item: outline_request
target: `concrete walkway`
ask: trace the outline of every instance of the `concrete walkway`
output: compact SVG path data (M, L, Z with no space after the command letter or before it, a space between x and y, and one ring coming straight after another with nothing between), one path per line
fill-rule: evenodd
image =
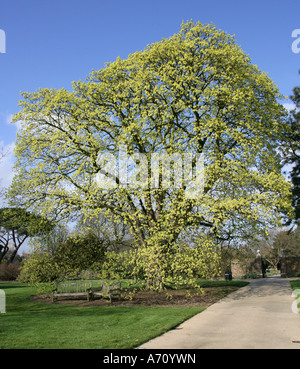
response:
M268 349L300 349L300 314L293 313L292 304L295 300L292 296L292 290L288 279L277 277L252 280L248 286L241 288L208 308L203 312L193 317L174 329L144 344L139 348L152 349Z

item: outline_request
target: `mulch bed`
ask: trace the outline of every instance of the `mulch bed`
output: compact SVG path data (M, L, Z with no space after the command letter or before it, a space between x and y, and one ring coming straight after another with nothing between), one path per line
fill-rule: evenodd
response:
M236 291L240 287L232 286L222 286L218 287L206 287L202 289L203 293L199 295L196 290L189 290L183 289L175 290L171 290L160 292L147 291L145 290L135 292L129 299L129 296L114 297L111 304L108 299L102 298L97 298L92 301L88 301L85 299L73 297L61 297L54 302L57 304L75 306L142 306L181 307L196 306L207 307L215 303L232 292ZM31 300L38 302L52 303L50 294L46 294L31 296ZM190 296L186 296L188 292Z

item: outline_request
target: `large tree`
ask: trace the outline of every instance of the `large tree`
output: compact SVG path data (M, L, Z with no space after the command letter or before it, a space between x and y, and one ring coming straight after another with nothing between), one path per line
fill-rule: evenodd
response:
M10 194L15 203L43 210L49 215L67 217L79 211L123 220L129 227L142 257L149 284L161 287L167 274L166 264L179 249L175 243L183 229L200 227L206 237L223 235L229 221L255 224L260 231L266 226L277 224L279 211L288 207L289 185L280 172L280 162L275 152L285 127L280 121L284 108L276 101L281 97L275 84L253 64L236 43L234 38L211 25L189 22L182 24L180 32L169 38L148 46L144 51L134 53L124 60L119 58L102 69L91 73L87 80L73 83L73 91L45 89L23 94L22 109L14 118L23 122L16 144L17 168L18 174L14 179ZM186 153L192 153L194 167L196 154L204 154L205 181L203 188L196 196L187 195L190 185L190 172L185 165L182 183L178 182L177 169L181 167L181 161ZM131 159L129 167L136 165L140 170L146 157L146 181L140 171L136 178L140 185L139 189L127 184L124 168L114 173L98 155L114 155L119 165L126 150ZM162 166L153 186L150 163L153 153L166 153L175 159L171 169L171 186L165 186L162 177ZM99 175L105 173L116 186L99 187Z

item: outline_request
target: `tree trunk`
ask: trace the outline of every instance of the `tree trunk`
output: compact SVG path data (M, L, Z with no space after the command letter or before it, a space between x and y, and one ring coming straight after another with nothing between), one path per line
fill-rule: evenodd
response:
M2 260L3 260L9 249L8 246L8 242L7 244L3 246L1 244L1 248L2 248L0 252L0 264Z
M29 236L25 235L24 234L23 238L21 238L15 235L15 233L13 230L13 237L14 249L12 253L10 258L10 262L14 262L13 261L15 258L19 249L24 242L27 238Z
M163 277L165 273L165 257L164 253L163 246L156 245L148 247L148 252L149 250L146 270L147 282L147 288L156 291L161 291L165 288L164 279Z
M12 253L10 257L9 261L11 264L14 260L17 254L19 248L15 249L17 248L15 248Z
M147 289L152 290L159 292L164 290L165 286L165 285L162 280L162 278L163 277L159 276L154 277L153 275L149 275L147 279Z

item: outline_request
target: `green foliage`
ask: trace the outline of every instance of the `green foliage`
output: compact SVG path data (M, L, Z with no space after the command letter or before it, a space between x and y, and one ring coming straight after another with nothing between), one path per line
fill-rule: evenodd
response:
M137 269L145 273L150 287L161 288L169 274L178 275L182 265L190 265L194 257L201 257L203 252L196 249L179 252L176 244L181 233L189 227L199 227L204 234L217 237L234 224L235 229L251 226L256 233L262 233L266 228L280 223L279 211L291 212L289 193L290 185L281 174L280 160L276 151L286 130L286 124L280 120L285 111L277 101L281 97L277 87L266 74L261 72L241 50L233 37L211 25L188 22L182 24L180 32L171 37L148 46L144 51L134 53L124 60L119 58L102 69L91 73L87 80L73 83L73 91L48 89L22 93L21 110L13 119L23 121L16 145L18 175L14 179L9 194L12 200L38 209L48 215L66 217L78 212L97 217L101 215L122 222L129 227L137 249ZM117 156L120 145L126 145L129 156L138 151L148 158L148 174L151 154L165 152L170 155L177 153L183 158L185 153L204 154L205 180L203 194L196 199L186 197L188 182L183 180L181 188L165 188L160 180L156 189L152 187L150 175L143 188L125 187L120 174L112 175L116 186L112 189L99 187L95 179L97 175L105 173L105 167L97 161L99 152ZM184 272L187 278L196 273L195 266ZM211 251L213 261L215 251L204 242L203 249ZM206 263L201 263L203 274L207 274Z
M105 255L105 260L100 271L99 276L104 279L114 279L118 280L125 279L144 280L146 277L144 269L144 264L139 262L139 250L129 250L125 251L118 252L114 251L107 251Z
M92 233L89 233L83 237L79 235L73 235L69 236L67 240L59 245L56 250L54 256L56 262L60 265L61 269L65 269L67 275L67 271L72 272L79 271L83 271L87 269L93 269L94 264L101 267L101 262L103 261L105 249L101 241Z
M49 282L51 287L51 282L59 279L72 278L78 278L83 272L97 268L101 268L104 256L104 250L97 237L91 234L89 234L83 237L78 235L69 236L67 240L58 245L53 253L43 252L39 249L33 252L23 264L19 278L20 281L32 283L34 285L38 285L45 282Z
M219 271L220 259L220 250L214 245L212 241L206 240L201 240L193 248L186 245L176 245L175 252L169 256L168 261L169 267L165 268L169 271L169 278L178 281L195 281L198 279L205 279L219 276L220 270Z
M174 287L184 284L197 286L197 280L200 278L204 279L220 275L219 274L220 255L218 247L217 249L212 242L207 240L203 240L193 247L189 247L183 244L168 245L168 251L162 252L157 247L157 252L153 254L154 248L142 248L121 252L107 252L105 261L100 275L101 278L116 279L147 279L147 287L155 289L160 289L171 283Z
M5 231L16 231L19 236L33 236L40 233L45 232L49 232L54 226L45 218L35 214L29 212L22 208L15 208L0 208L0 224L1 228Z
M38 285L44 282L52 282L59 278L60 273L60 269L53 256L52 256L47 253L33 252L27 260L25 260L22 266L20 274L18 280L22 282L28 282L34 285Z

